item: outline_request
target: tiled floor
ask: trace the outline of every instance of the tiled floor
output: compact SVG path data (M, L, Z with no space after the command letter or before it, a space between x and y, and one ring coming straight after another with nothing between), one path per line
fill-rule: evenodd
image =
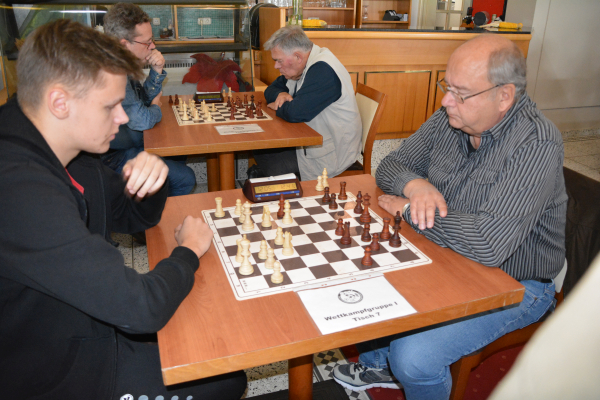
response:
M600 129L598 130L574 131L563 133L565 152L564 166L600 181ZM249 380L246 398L254 397L266 393L274 392L286 389L288 384L287 367L287 362L280 362L245 370ZM119 247L125 259L125 264L141 273L146 273L148 269L148 263L146 247L137 243L128 235L114 234L113 239L119 243ZM315 382L330 379L331 368L337 363L342 363L346 362L341 352L337 349L332 350L315 356L315 370L313 378ZM349 399L358 399L365 400L370 399L365 391L360 393L349 393ZM206 184L197 186L195 193L206 192Z

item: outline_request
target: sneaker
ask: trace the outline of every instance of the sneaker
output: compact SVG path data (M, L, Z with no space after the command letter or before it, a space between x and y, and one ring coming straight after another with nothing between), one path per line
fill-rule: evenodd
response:
M382 369L369 368L357 363L350 363L336 366L333 371L333 377L335 381L347 389L355 391L363 391L370 388L376 387L396 389L402 389L401 383L392 376L388 370Z

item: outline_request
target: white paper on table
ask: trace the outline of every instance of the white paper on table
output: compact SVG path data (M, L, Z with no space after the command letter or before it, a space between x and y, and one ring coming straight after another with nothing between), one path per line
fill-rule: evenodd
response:
M264 132L264 130L257 124L240 124L236 125L220 125L215 127L217 131L218 131L220 135L227 135L247 133L251 133Z
M273 182L277 181L284 180L296 179L296 175L293 173L289 173L287 174L280 175L276 176L273 176L261 178L257 178L249 179L250 183L256 183Z
M370 279L360 280L322 288L302 290L297 292L305 307L315 322L322 334L327 334L342 331L369 324L416 313L416 311L406 300L384 277L380 276Z

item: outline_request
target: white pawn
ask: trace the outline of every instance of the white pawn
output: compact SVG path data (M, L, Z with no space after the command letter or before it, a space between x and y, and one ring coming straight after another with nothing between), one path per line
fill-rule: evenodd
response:
M327 170L325 167L322 174L322 183L323 187L329 187L328 181L328 177Z
M272 275L271 274L271 279L272 283L278 284L283 282L283 276L280 271L281 271L281 266L279 261L275 261L274 264L273 269L274 271Z
M243 238L238 238L236 241L236 243L238 247L236 256L235 261L239 263L240 263L243 261L242 250L241 241L242 243Z
M291 239L292 239L292 235L289 231L285 233L285 239L283 245L283 250L282 254L286 256L290 256L294 254L294 250L292 246Z
M251 254L249 250L250 245L250 241L247 239L243 239L241 242L242 248L242 252L243 260L240 267L239 272L242 275L251 275L254 271L253 267L249 260Z
M224 211L222 207L222 199L221 197L217 197L215 198L216 204L215 217L220 218L224 217L225 215Z
M267 251L267 259L265 263L265 268L269 269L273 269L274 264L275 260L274 255L274 249L272 248L268 248Z
M284 243L284 237L282 227L278 227L277 230L276 236L274 240L274 243L278 245L283 245Z
M237 199L235 209L233 213L238 216L242 215L242 204L240 199Z
M284 211L284 216L282 220L282 223L288 225L293 224L294 222L291 216L291 207L289 201L290 200L285 200Z
M268 206L264 204L263 209L262 224L261 222L262 227L271 227L272 225L270 215L270 210Z
M316 191L324 191L324 187L322 181L322 176L318 176L317 178L318 182L316 186Z
M267 250L268 247L267 242L266 240L262 240L260 246L260 250L258 254L258 258L264 260L266 260L268 255Z
M254 229L254 222L251 216L251 212L252 214L250 203L245 203L244 205L244 209L243 213L245 216L244 221L242 225L242 230L248 232L253 231Z
M212 115L209 113L207 113L206 117L206 121L213 121Z
M216 112L215 103L212 103L211 110L212 112Z
M186 109L186 105L187 104L183 103L183 113L181 119L184 121L189 121L189 117Z

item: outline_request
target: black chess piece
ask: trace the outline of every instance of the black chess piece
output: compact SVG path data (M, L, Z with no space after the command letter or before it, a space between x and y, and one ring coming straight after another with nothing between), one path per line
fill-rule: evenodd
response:
M338 220L338 224L336 229L334 233L338 236L342 236L344 234L343 219L341 218L339 219Z
M345 245L350 245L352 240L351 241L350 230L350 222L345 222L344 225L344 231L343 235L340 240L340 244Z
M361 237L361 241L365 242L369 242L371 241L370 228L370 224L368 223L366 223L363 228L363 231Z
M372 251L379 251L380 249L379 239L379 235L378 233L374 233L372 236L372 241L370 245Z
M169 95L169 105L173 105L173 102L172 95Z
M383 240L388 240L391 236L391 234L389 230L389 225L391 221L391 219L387 217L385 218L383 218L383 227L382 231L380 235L380 239Z
M323 203L328 203L332 200L331 199L329 192L329 187L325 187L324 189L324 193L325 192L323 197L322 200Z
M371 255L372 250L371 247L367 246L365 249L365 253L364 256L361 261L361 264L365 266L372 266L373 262Z
M251 102L250 106L252 110L256 110L256 106L254 100L254 95L251 95Z
M395 226L393 235L391 237L388 242L391 247L397 248L401 246L401 239L399 233L400 229Z
M341 200L347 200L346 187L346 182L341 182L340 185L340 192L338 196L338 199Z
M394 227L395 230L396 228L399 232L400 230L400 226L402 219L402 217L400 211L397 211L396 215L394 217L395 222Z
M284 215L284 207L285 203L284 196L283 194L280 194L279 205L279 209L277 213L277 217L278 219L282 219Z
M367 194L365 194L363 203L364 207L362 214L360 217L360 222L365 223L370 223L372 219L369 212L369 208L370 204L369 199L370 201L370 196Z
M363 207L361 206L362 202L362 198L357 198L356 206L353 211L356 214L362 214L363 210Z
M336 202L336 195L335 193L331 195L331 201L329 203L329 209L334 210L335 210L339 207L338 206Z

